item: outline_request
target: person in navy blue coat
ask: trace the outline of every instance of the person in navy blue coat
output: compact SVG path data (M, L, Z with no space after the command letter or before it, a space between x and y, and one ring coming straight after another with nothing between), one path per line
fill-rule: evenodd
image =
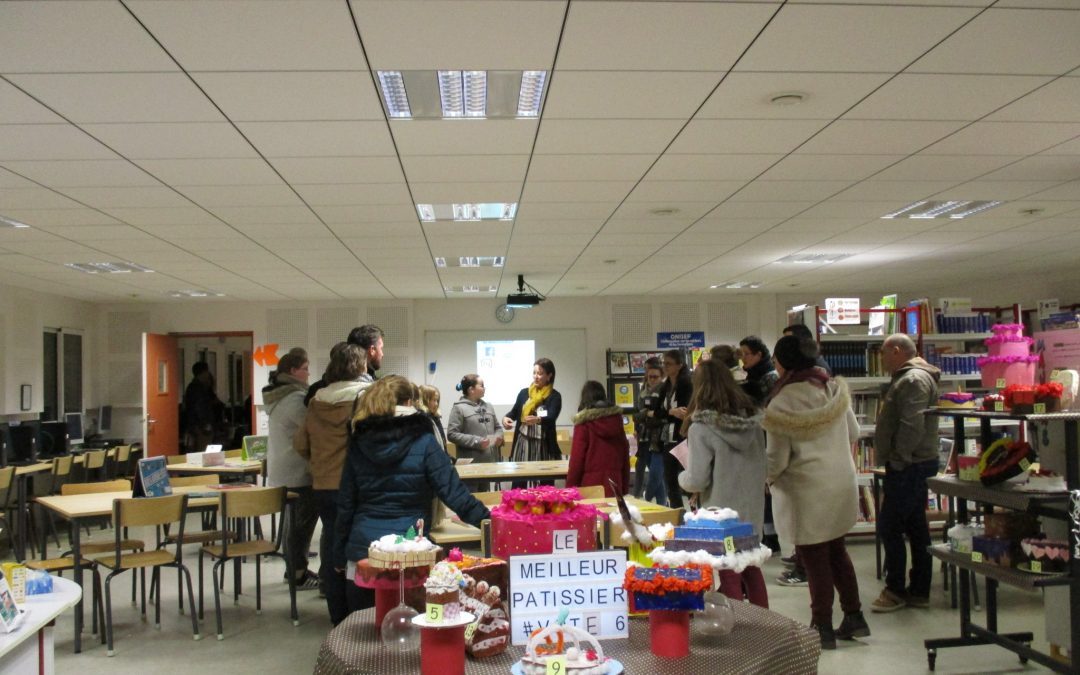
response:
M490 515L488 509L472 495L459 477L448 455L434 435L430 420L412 406L412 384L401 376L388 376L371 385L360 399L338 494L338 514L335 526L335 567L343 571L348 563L366 559L370 543L387 534L403 534L421 518L430 525L433 499L437 496L465 522L477 526ZM374 606L374 593L347 583L349 591L349 612Z

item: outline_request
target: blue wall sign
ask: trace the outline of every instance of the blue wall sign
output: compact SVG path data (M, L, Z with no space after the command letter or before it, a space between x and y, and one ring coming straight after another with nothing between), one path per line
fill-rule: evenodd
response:
M667 332L665 333L657 333L657 347L663 349L686 348L703 348L705 345L705 332Z

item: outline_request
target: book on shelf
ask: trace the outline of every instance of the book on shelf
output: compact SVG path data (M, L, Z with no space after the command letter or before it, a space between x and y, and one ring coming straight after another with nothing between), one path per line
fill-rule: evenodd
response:
M863 474L872 472L876 465L874 455L873 438L860 438L856 444L853 453L853 459L856 471Z
M929 298L920 298L908 302L908 310L906 314L906 332L911 335L917 335L922 332L931 330L933 325L931 318L932 314L930 302Z
M821 352L822 356L833 370L833 374L848 377L879 377L886 375L881 360L881 346L877 344L867 344L863 342L846 343L842 342L830 342L821 344Z
M940 313L935 316L935 325L937 334L972 333L988 333L993 322L987 314L950 315Z
M861 486L858 488L859 508L859 512L857 516L857 522L876 522L876 505L873 498L873 490L868 486Z

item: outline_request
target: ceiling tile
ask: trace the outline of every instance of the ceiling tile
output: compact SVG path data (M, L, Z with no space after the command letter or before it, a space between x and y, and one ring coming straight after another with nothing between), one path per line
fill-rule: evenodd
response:
M634 187L635 181L536 181L530 180L525 186L523 197L531 203L542 202L566 202L581 201L585 202L606 200L617 202L626 197Z
M649 180L715 180L724 181L753 179L781 159L783 155L775 154L665 154L659 158L648 174Z
M188 200L168 187L75 187L65 189L64 193L70 197L95 208L104 208L181 207L189 205Z
M983 155L1023 155L1034 154L1080 135L1080 124L1021 122L976 122L943 139L924 151L925 154Z
M935 155L917 155L908 158L888 168L874 176L874 180L941 180L946 181L971 180L1017 161L1020 157L1012 156L957 156Z
M767 4L644 2L621 3L584 2L571 4L559 51L557 69L562 70L684 70L717 71L728 70L776 10L776 6Z
M261 185L270 186L282 184L282 180L263 159L204 159L180 159L158 160L140 159L135 162L164 183L175 186L241 185Z
M855 185L833 198L836 201L863 201L872 202L894 200L898 202L895 208L890 210L895 210L915 201L927 198L943 190L950 188L957 181L894 181L872 180L862 182Z
M390 125L398 151L402 155L481 154L477 151L483 148L485 154L509 154L513 155L528 154L531 150L536 133L537 122L533 120L418 120L396 121Z
M722 73L641 71L570 71L557 73L552 79L544 109L544 119L605 119L609 118L646 119L688 119L703 103L720 80Z
M414 0L354 0L352 4L362 39L373 69L388 70L484 69L491 70L547 70L553 61L565 10L564 3L518 0L500 5L497 12L489 2L473 0L449 3L418 2Z
M145 207L127 208L110 207L105 209L109 215L130 224L140 226L160 226L169 227L177 225L220 225L221 223L209 212L196 206L188 206L176 208L149 208Z
M978 119L1023 96L1051 80L1047 77L1036 77L993 75L938 75L901 73L845 114L844 119L973 120Z
M5 213L9 210L46 209L79 208L80 204L74 202L63 195L42 187L33 186L28 188L0 188L0 203Z
M248 158L257 156L254 151L233 126L225 122L210 123L117 124L83 125L84 129L92 136L127 158L134 159L232 158Z
M4 80L0 79L0 124L63 123L63 119L43 105ZM0 17L4 6L0 5ZM0 51L5 47L0 46Z
M251 141L261 154L267 157L370 156L391 156L396 154L385 121L319 121L291 121L287 122L238 122L238 128Z
M210 210L224 221L236 226L292 224L317 224L318 220L313 212L307 206L285 207L269 207L265 206L243 207L233 207L215 207Z
M741 71L891 72L901 70L935 44L977 13L975 9L932 7L880 7L857 5L800 5L786 4L735 67Z
M745 185L747 181L666 181L646 179L639 184L628 197L628 202L667 202L671 203L690 202L706 202L712 204L720 203Z
M775 181L757 180L750 183L739 191L738 197L739 201L817 201L828 198L850 186L850 181Z
M191 73L195 80L232 121L283 121L384 120L384 114L371 73L366 70L336 71Z
M1074 157L1064 155L1060 156L1043 156L1029 157L1011 164L991 173L981 176L981 180L994 181L1068 181L1080 179L1080 162Z
M76 74L46 74L8 75L10 80L68 119L78 124L109 123L171 122L211 122L223 120L221 114L184 73L80 73Z
M394 205L380 205L316 206L312 207L322 220L328 224L335 223L345 224L352 223L386 223L388 229L394 226L390 224L413 221L418 222L417 212L412 204L396 204Z
M843 119L833 123L799 149L799 153L850 154L908 154L916 152L955 131L963 125L958 122L932 121L850 120ZM1011 154L1007 153L986 153L991 154Z
M127 187L160 185L156 179L128 161L118 160L21 161L4 162L4 167L37 182L54 188L77 187Z
M440 182L524 181L526 169L529 165L529 155L423 155L405 156L400 159L408 180L416 183ZM531 172L537 164L534 159Z
M131 0L127 4L149 30L188 71L228 71L365 69L366 65L346 3L326 2L307 2L303 0L239 0L223 3L211 0Z
M885 73L797 73L731 72L696 115L696 119L832 119L844 113L889 78ZM804 99L796 105L778 105L770 103L773 98L783 93L799 93Z
M305 201L312 206L333 205L392 204L408 203L410 199L407 187L403 181L396 183L369 183L306 185L297 185L296 190Z
M184 186L176 188L194 202L204 207L227 206L299 206L301 203L295 192L280 181L275 185L218 185Z
M521 184L512 182L493 182L491 183L411 183L410 188L416 203L435 204L470 203L510 203L517 202L521 193Z
M0 161L11 160L69 160L92 159L116 159L116 154L74 126L50 124L43 125L25 124L12 125L0 125Z
M536 154L650 154L657 155L667 146L683 124L680 120L613 120L545 120L541 127L535 150Z
M272 158L271 163L284 177L291 184L353 183L357 182L370 183L393 183L403 179L401 165L397 159L392 157L304 157L302 158Z
M695 119L688 124L671 145L669 152L687 154L716 153L789 153L825 126L825 122L817 120L701 120Z
M991 8L985 11L914 64L910 69L914 72L1032 74L1059 75L1075 68L1080 61L1080 40L1075 39L1080 33L1080 12Z
M118 221L94 209L79 207L77 208L24 210L4 208L3 214L35 227L65 226L78 225L100 225L117 224Z
M1080 123L1080 77L1063 77L1055 80L988 117L987 121L1031 121Z

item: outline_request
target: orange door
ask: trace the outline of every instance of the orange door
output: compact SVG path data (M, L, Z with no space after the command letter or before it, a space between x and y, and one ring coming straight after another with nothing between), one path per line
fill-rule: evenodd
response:
M145 456L174 455L179 452L179 407L184 384L182 380L178 362L178 340L175 336L143 333L143 376L144 384L143 407L143 444Z

